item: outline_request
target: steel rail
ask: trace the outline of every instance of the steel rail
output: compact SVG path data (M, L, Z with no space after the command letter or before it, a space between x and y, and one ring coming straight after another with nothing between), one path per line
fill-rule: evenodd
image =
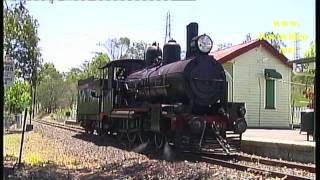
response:
M245 161L258 163L272 166L283 167L299 169L303 170L313 173L317 172L316 171L315 166L311 166L299 164L292 162L288 162L272 159L260 158L256 157L252 157L244 155L236 155L236 159L239 161Z
M189 155L184 156L184 158L193 161L199 161L208 163L218 165L229 168L234 169L241 171L249 172L266 177L278 178L294 180L310 180L310 178L284 173L265 169L253 167L253 166L246 165L240 164L236 162L232 162L225 160L221 158L215 158L202 155L189 154Z
M308 178L300 176L293 175L285 173L258 168L246 165L236 164L238 163L229 162L224 160L206 157L205 156L201 156L200 160L209 163L211 163L219 165L233 169L238 169L236 170L251 172L255 174L263 175L267 177L274 177L293 180L308 180L311 178Z
M38 123L47 125L63 129L72 131L77 132L84 132L84 129L80 127L72 126L60 123L52 122L41 120L32 120Z

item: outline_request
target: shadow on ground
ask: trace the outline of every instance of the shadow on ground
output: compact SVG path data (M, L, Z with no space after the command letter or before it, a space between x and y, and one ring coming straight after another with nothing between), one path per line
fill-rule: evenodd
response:
M126 167L123 168L120 163L115 163L111 164L103 165L102 170L101 170L94 173L81 176L78 177L81 179L109 179L124 179L128 177L134 177L137 179L148 179L146 172L147 172L149 176L155 176L159 174L161 170L157 169L157 170L150 168L151 164L149 163L137 163L133 165ZM145 170L148 169L148 171ZM108 172L108 174L105 173Z
M175 149L171 146L166 143L162 151L156 151L153 145L150 141L143 143L141 143L138 139L135 144L130 144L129 142L125 140L120 140L116 138L118 137L111 135L106 135L102 136L91 134L80 133L72 136L74 138L93 143L98 146L109 146L123 150L136 152L137 153L145 155L150 158L153 159L157 159L171 161L176 161L177 159L177 154Z
M23 164L23 162L20 166L16 165L12 166L4 166L4 179L12 180L17 179L72 179L71 173L73 173L65 167L59 166L53 163L37 165L31 165Z

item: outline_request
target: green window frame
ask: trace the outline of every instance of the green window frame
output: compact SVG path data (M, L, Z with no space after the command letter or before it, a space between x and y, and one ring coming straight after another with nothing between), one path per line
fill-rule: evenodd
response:
M275 109L275 80L270 79L266 79L266 88L265 105L265 109Z

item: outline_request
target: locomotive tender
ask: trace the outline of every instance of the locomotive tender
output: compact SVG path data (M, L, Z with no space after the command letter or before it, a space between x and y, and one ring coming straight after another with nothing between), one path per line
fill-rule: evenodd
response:
M241 140L241 135L247 128L245 117L246 112L244 103L227 102L227 84L225 72L223 66L212 57L208 55L213 43L210 37L205 34L198 36L198 23L190 23L187 27L187 50L185 59L180 58L181 50L180 45L173 40L169 40L163 47L163 54L156 42L146 49L145 60L133 59L124 59L112 61L101 68L103 78L97 79L92 77L78 82L78 95L77 120L86 131L90 133L96 132L101 135L106 133L115 134L119 138L126 138L130 143L151 141L158 150L167 142L182 151L219 153L230 154L239 144Z

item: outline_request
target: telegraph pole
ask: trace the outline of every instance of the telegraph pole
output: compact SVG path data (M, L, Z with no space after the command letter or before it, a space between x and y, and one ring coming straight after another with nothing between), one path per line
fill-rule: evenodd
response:
M20 149L18 163L18 167L22 166L21 165L21 162L23 147L24 138L25 128L27 116L28 109L25 109L24 119L23 123L22 132L22 136L20 145Z

